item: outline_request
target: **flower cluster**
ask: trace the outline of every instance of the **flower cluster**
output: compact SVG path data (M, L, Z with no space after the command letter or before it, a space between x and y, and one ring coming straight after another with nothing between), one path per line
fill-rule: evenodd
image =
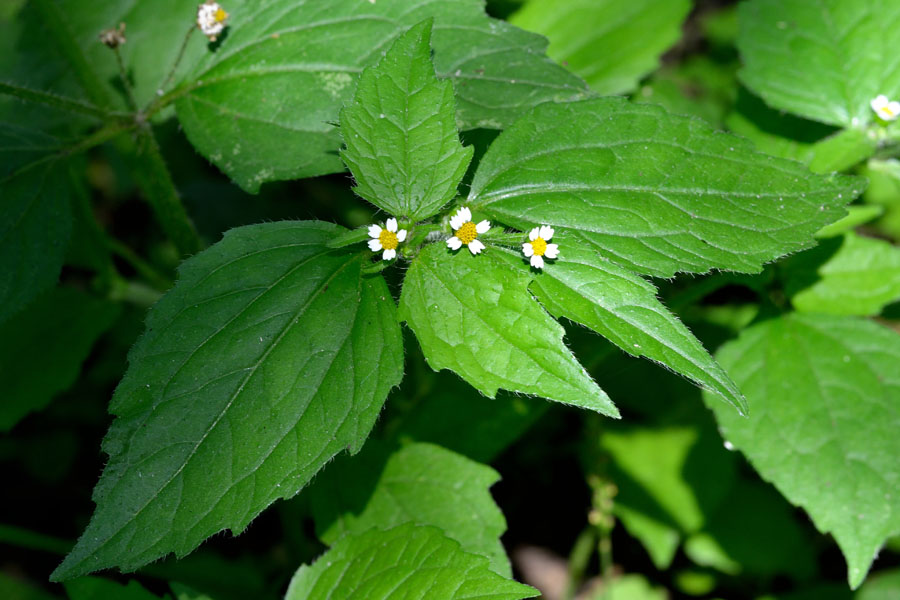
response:
M472 214L470 208L462 207L449 219L453 234L446 242L449 249L456 251L466 245L473 256L481 253L485 248L484 243L478 239L479 235L487 233L491 228L490 220L482 220L476 224L472 219ZM388 218L383 229L379 224L373 224L368 227L368 247L374 252L383 252L381 260L388 261L396 258L398 245L405 241L409 232L405 229L398 229L398 222L396 218ZM529 234L529 241L522 244L522 252L530 261L531 266L537 269L543 269L545 259L556 259L559 254L558 245L550 242L555 232L552 227L544 225L532 229Z
M900 115L900 102L896 101L890 101L888 97L882 94L871 100L870 105L872 109L880 120L888 122L896 120Z
M218 3L213 0L208 0L198 6L197 19L197 24L203 34L207 36L211 42L216 41L217 37L224 29L226 25L226 21L229 15Z

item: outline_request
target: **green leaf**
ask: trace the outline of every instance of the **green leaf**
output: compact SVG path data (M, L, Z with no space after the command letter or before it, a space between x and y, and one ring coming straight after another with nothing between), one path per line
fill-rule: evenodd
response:
M399 38L376 66L366 69L361 75L353 104L341 110L341 131L346 147L340 155L356 179L355 192L389 214L418 221L433 215L452 199L472 157L474 147L461 146L456 128L453 86L450 81L437 79L432 65L430 41L433 22L428 20L413 27Z
M170 596L166 595L162 599L148 591L136 581L130 581L125 585L112 581L95 577L83 577L65 583L65 588L70 600L107 600L111 598L118 600L169 600Z
M645 357L660 363L705 388L712 390L744 414L747 410L746 401L732 381L687 328L657 300L655 287L637 275L598 256L596 252L582 246L578 237L560 233L552 239L559 244L561 257L544 268L542 273L534 278L529 288L553 317L564 317L592 329L632 355ZM525 266L519 256L505 254L517 265Z
M560 104L546 103L499 135L479 165L469 196L469 205L500 221L523 230L540 223L572 230L581 244L620 264L644 274L667 277L677 272L705 272L714 268L756 273L764 262L813 245L812 235L822 226L842 216L843 206L863 190L863 181L855 177L811 175L802 165L756 153L745 140L717 132L699 120L671 115L654 105L632 104L616 97Z
M359 534L374 528L389 528L407 523L437 526L446 536L459 542L464 551L485 556L490 560L492 570L507 577L511 576L511 569L500 537L506 529L505 519L488 491L500 478L498 473L489 467L432 444L415 443L391 452L388 447L370 441L363 452L352 458L343 457L323 471L310 490L310 499L318 537L326 544L332 545L341 537L348 534Z
M514 600L539 596L538 590L505 578L489 570L487 558L465 552L457 542L445 536L435 527L408 524L384 531L376 530L343 537L311 566L302 566L291 581L285 600L314 600L330 598L341 598L347 600L378 600L392 598L402 598L410 600L446 600L479 598L494 600Z
M846 170L871 157L875 152L878 146L877 139L866 130L853 128L841 131L813 145L811 149L812 153L811 159L809 164L812 171L818 173L827 173Z
M614 579L600 592L596 596L592 596L591 600L667 600L669 596L665 589L652 585L643 575L629 574Z
M824 240L820 246L793 258L785 263L785 289L795 309L802 312L813 312L840 315L857 315L870 316L879 314L885 306L900 299L900 249L885 241L860 236L850 232L839 238Z
M0 326L0 379L5 385L4 400L0 405L0 432L8 431L30 412L44 408L58 393L67 389L75 380L96 339L113 324L120 312L120 305L85 295L70 288L59 288L35 300L24 310Z
M634 90L641 79L659 66L659 57L671 46L681 38L681 25L691 8L691 2L686 0L572 0L562 3L557 0L530 0L509 19L515 25L546 36L549 40L548 54L587 81L592 88L603 95L616 95Z
M739 11L740 29L738 45L744 64L739 76L744 83L773 107L819 121L843 127L858 126L875 121L869 102L881 93L895 99L900 93L900 57L896 50L900 43L900 5L892 0L823 0L816 2L805 0L756 0L741 4Z
M761 476L774 484L789 501L804 508L820 531L832 534L846 557L851 588L859 586L885 539L900 530L900 497L895 493L900 477L900 438L896 435L900 422L900 381L896 364L900 364L900 335L886 328L858 318L803 314L789 314L762 322L745 330L737 340L724 345L717 356L747 396L753 409L749 418L740 418L710 401L724 437L746 455Z
M425 248L411 264L405 279L400 300L400 316L416 334L428 363L435 370L447 368L457 373L485 395L494 398L499 388L522 393L538 395L555 401L591 409L608 416L618 417L618 412L606 394L599 388L562 342L563 328L534 301L527 289L532 277L511 268L489 249L476 257L467 252L452 253L442 244L431 244Z
M305 3L246 1L231 11L229 35L195 67L178 93L177 113L189 139L204 154L247 191L255 192L266 181L306 177L344 170L337 153L342 141L335 125L341 108L351 101L359 72L377 61L393 39L426 18L434 18L434 63L438 76L455 82L458 123L464 128L503 128L539 102L580 98L589 92L585 84L543 55L547 40L485 16L483 0L435 0L413 3L403 0L380 0L374 3L357 0L318 0Z
M22 309L35 298L57 282L64 259L72 229L72 218L68 187L68 175L64 163L45 163L26 169L0 181L0 214L5 215L0 221L0 322L4 321Z
M362 255L329 250L324 243L347 230L321 222L281 222L239 228L229 231L222 241L182 264L179 282L149 313L146 332L129 353L130 368L117 389L109 410L117 416L102 446L110 459L93 495L98 508L81 539L52 577L57 581L114 565L129 571L173 551L182 557L210 535L227 528L238 533L271 502L295 495L325 463L342 450L357 452L371 429L388 392L402 377L402 346L394 302L381 276L361 276Z
M884 208L879 205L852 205L847 207L848 213L845 217L831 224L824 227L815 234L817 238L826 238L839 236L851 231L857 227L867 223L881 216L884 212Z

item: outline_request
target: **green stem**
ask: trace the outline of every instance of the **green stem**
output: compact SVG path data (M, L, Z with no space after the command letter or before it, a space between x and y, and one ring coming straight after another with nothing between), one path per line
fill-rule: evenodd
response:
M572 600L576 593L582 582L590 560L594 551L596 540L596 529L592 526L587 526L578 537L569 555L568 568L568 579L567 588L564 597L567 600Z
M148 308L154 305L163 295L160 291L154 289L140 282L130 281L118 277L109 295L112 300L128 302L143 308Z
M162 94L171 82L184 55L189 41L196 27L197 26L192 25L184 37L181 46L174 62L165 78L160 86L158 86L158 93ZM145 112L149 114L155 103L156 102L150 104Z
M154 267L149 263L144 260L130 248L115 238L104 232L104 243L106 247L110 251L124 260L134 269L136 273L156 289L161 292L165 292L173 286L173 282L162 274Z
M171 239L182 256L190 255L199 251L202 246L199 236L180 199L169 171L152 132L149 128L139 129L137 149L124 148L126 154L132 154L131 164L135 178L146 200L152 207L157 219L167 236Z
M75 39L66 22L65 16L57 3L52 0L33 0L42 16L43 22L58 45L63 56L67 58L84 90L92 102L99 107L110 107L114 104L108 92L108 88L91 66Z
M119 71L119 74L129 107L134 111L137 111L137 103L131 86L126 68L122 58L121 53L118 47L111 48L115 55Z
M0 542L11 546L33 550L39 550L59 555L66 555L71 549L73 544L69 541L34 532L30 530L10 525L0 524Z
M22 100L46 105L73 113L85 115L101 119L105 119L110 116L121 116L82 102L52 93L35 90L25 87L4 82L0 82L0 93L16 97Z

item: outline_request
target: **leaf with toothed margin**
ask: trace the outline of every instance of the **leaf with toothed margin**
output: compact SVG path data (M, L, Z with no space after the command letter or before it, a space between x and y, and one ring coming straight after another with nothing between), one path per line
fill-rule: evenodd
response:
M223 240L182 264L178 284L151 309L145 333L129 353L129 369L116 391L110 409L116 417L102 445L110 459L94 492L95 514L73 550L51 577L58 581L105 568L135 569L172 551L182 557L208 537L226 528L238 533L274 500L294 496L328 460L343 450L357 453L372 427L390 388L402 377L402 341L394 302L381 275L363 275L364 255L328 249L325 242L347 230L324 222L302 221L258 224L229 231Z
M323 600L340 598L344 600L385 600L402 598L406 600L516 600L538 596L539 592L533 588L506 578L491 571L485 557L464 551L457 542L447 537L436 527L405 524L385 531L372 529L364 533L344 536L314 563L300 567L291 582L284 600Z
M765 262L814 245L813 233L844 215L843 206L862 191L865 182L857 177L813 175L801 164L756 153L746 140L716 131L700 120L670 114L651 104L631 104L620 98L605 98L560 104L545 103L498 136L477 168L467 204L503 223L523 229L542 224L566 228L577 234L579 243L638 273L667 277L677 272L704 272L714 269L758 273Z
M629 354L645 357L662 364L704 388L711 390L744 414L748 410L746 400L728 376L681 321L657 299L655 287L639 276L601 257L564 232L558 232L552 239L561 248L558 260L546 261L542 272L534 277L529 288L545 308L556 318L563 317L586 326L608 339ZM526 271L527 265L518 254L499 252L515 266Z
M790 502L805 509L819 531L832 534L847 560L849 585L859 587L886 538L900 532L900 462L900 435L900 335L887 328L861 318L794 313L766 320L744 330L738 339L724 345L716 356L744 391L752 407L750 418L742 418L707 396L706 401L714 411L724 438L743 452L760 475L775 485Z
M452 199L472 157L474 146L461 146L457 132L452 82L436 79L430 56L430 41L433 23L429 20L415 26L397 39L381 61L374 67L366 69L361 76L353 103L341 111L341 131L346 147L340 154L356 180L355 192L389 214L419 221L432 216Z
M491 251L475 256L464 250L453 254L442 244L430 244L413 260L405 277L400 300L400 316L416 334L428 363L435 370L447 368L455 372L484 394L493 398L500 388L540 396L559 402L590 409L616 418L620 415L612 402L590 377L562 341L564 330L531 296L527 288L532 278L529 274L513 269Z
M439 77L454 81L457 122L464 128L503 128L532 107L542 102L583 97L591 93L585 83L545 56L546 39L485 15L484 0L315 0L300 3L278 0L247 0L230 8L230 25L217 48L196 64L177 92L176 110L185 132L195 147L246 190L255 193L264 182L340 172L344 168L337 154L342 139L336 127L340 109L352 100L358 75L364 67L374 64L397 36L424 19L434 18L434 64Z

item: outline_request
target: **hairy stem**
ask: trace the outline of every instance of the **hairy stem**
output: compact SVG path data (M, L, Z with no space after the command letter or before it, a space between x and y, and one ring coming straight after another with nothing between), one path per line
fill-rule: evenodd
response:
M0 93L16 97L22 100L46 105L73 113L104 119L110 116L123 116L120 114L112 113L97 107L69 98L52 93L35 90L25 87L4 82L0 82Z
M137 111L137 104L125 65L118 47L112 48L115 55L119 71L119 74L129 107L134 111Z
M158 88L157 93L161 96L172 80L184 56L189 41L196 27L192 25L188 30L182 41L178 54L169 71L161 84ZM155 102L148 105L146 112L149 112L155 103Z

